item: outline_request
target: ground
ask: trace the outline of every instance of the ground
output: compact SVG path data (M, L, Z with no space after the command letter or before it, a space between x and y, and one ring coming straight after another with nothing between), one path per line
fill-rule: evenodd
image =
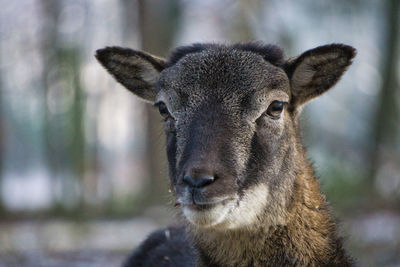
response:
M83 266L87 267L108 266L120 266L129 252L136 246L152 231L167 222L157 220L155 215L121 220L97 220L81 222L76 222L65 220L28 220L0 222L0 267L26 266L45 267ZM347 236L346 245L353 256L357 258L360 266L400 266L400 215L389 211L380 211L364 214L358 214L351 217L342 219L342 230Z

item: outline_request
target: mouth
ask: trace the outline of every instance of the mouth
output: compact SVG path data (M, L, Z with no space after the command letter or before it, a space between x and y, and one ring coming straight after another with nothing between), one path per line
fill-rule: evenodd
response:
M182 201L183 202L178 201L177 204L177 206L181 206L183 208L187 208L191 210L192 211L198 212L210 210L220 205L224 206L225 205L229 202L235 199L234 197L227 197L225 198L219 199L208 202L197 202L193 201L189 203Z
M202 227L210 227L218 225L223 222L226 217L235 206L236 201L236 197L227 197L219 199L213 199L213 201L201 202L196 202L192 201L184 203L180 202L179 205L181 208L186 219L194 225Z
M198 212L208 210L213 208L220 203L214 203L212 204L188 204L183 206L186 207L193 211L197 211Z

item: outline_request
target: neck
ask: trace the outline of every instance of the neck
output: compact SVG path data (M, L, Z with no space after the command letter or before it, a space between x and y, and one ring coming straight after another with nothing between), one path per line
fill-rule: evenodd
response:
M259 220L251 227L228 230L196 228L190 227L191 235L195 244L199 251L201 260L203 266L255 266L296 265L300 266L307 265L323 265L327 263L343 266L351 265L351 261L343 249L341 240L337 235L336 225L329 213L329 208L320 191L318 182L312 175L312 168L296 176L293 196L287 208L283 224L271 225L270 215L266 209L263 216L259 216Z

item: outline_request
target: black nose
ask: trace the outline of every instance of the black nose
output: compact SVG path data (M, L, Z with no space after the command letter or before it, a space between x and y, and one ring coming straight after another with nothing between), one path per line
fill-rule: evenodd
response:
M188 185L195 188L199 188L204 187L214 182L215 178L211 176L205 176L199 177L196 179L192 179L189 175L186 175L183 177L183 181Z

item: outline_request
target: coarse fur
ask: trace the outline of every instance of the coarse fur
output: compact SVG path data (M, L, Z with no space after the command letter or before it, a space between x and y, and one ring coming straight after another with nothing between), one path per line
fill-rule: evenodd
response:
M175 49L167 61L143 52L113 46L98 50L96 56L101 63L118 81L135 94L148 102L155 103L164 119L167 138L167 153L171 186L183 223L181 227L168 228L151 235L129 259L124 266L343 266L353 266L353 261L346 253L337 232L337 226L330 212L301 142L299 126L299 115L304 104L330 89L340 78L355 56L355 48L340 44L332 44L312 49L295 58L286 60L281 49L277 46L258 43L228 45L216 44L196 44ZM159 259L169 258L168 262Z
M192 259L196 258L195 250L192 244L187 239L187 234L185 230L178 226L170 226L170 227L153 232L135 251L125 262L125 266L153 266L176 267L195 267L196 262Z

